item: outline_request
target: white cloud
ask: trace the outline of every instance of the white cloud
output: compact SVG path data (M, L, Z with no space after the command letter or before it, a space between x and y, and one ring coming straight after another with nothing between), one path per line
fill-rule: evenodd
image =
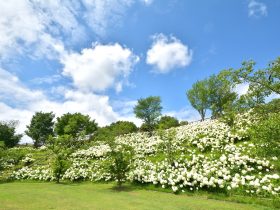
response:
M91 48L87 49L83 49L81 53L72 53L64 57L61 62L64 65L63 74L72 78L75 86L82 90L103 91L111 87L115 87L117 92L121 91L123 84L132 70L134 65L139 61L139 57L133 54L133 53L130 49L123 47L117 43L106 45L102 45L97 43Z
M175 36L168 37L162 34L158 34L153 36L153 43L151 47L147 52L147 54L146 63L154 66L155 67L155 71L159 73L167 73L176 68L184 67L188 66L191 62L192 58L192 50L190 50L188 46L184 45L181 41L174 37Z
M267 16L268 13L266 4L263 3L259 1L254 0L250 0L248 6L248 16L251 17L256 17Z
M23 105L30 102L31 101L40 100L44 98L44 96L42 92L38 91L34 91L29 89L22 84L16 76L3 69L0 68L0 100L3 101L12 102L16 105Z
M11 55L18 54L26 54L30 56L45 56L48 58L55 58L64 52L64 45L60 38L62 35L71 37L78 36L75 34L81 34L82 29L72 12L73 10L68 4L63 4L59 1L36 1L36 2L25 0L12 0L8 1L0 1L0 6L1 10L0 17L0 58L5 59L9 59Z
M126 9L128 9L134 2L134 0L94 0L96 1L88 0L82 0L82 2L86 10L84 17L85 20L88 24L94 31L96 33L100 36L102 36L106 35L106 31L109 27L113 27L121 22L121 20L125 14Z
M243 95L247 93L249 89L249 84L247 83L240 83L242 84L237 84L233 91L235 91L238 95L239 96Z
M75 90L64 87L60 87L54 90L54 94L58 94L62 96L62 99L57 101L51 100L41 91L28 88L22 84L18 77L15 76L3 69L0 69L0 120L18 120L20 123L17 132L19 133L23 133L33 114L37 111L49 112L52 111L58 116L68 112L72 113L79 112L84 114L88 114L91 118L96 120L100 126L108 125L112 122L119 120L131 120L139 124L136 118L132 114L132 107L130 112L128 109L135 103L129 101L123 102L122 106L116 107L117 112L113 108L108 96ZM30 138L24 135L22 142L31 142ZM17 100L17 104L13 102Z
M31 56L45 56L54 59L59 58L66 48L72 47L73 43L79 43L87 37L87 30L90 29L96 34L100 36L106 35L107 30L116 27L121 21L130 7L137 0L85 0L69 1L57 0L53 1L37 0L11 0L7 1L0 1L0 6L1 10L0 15L0 59L8 59L12 55L19 54Z
M33 112L25 109L13 108L2 102L0 102L0 121L6 121L15 120L19 122L19 123L16 129L16 132L20 134L23 134L26 129L26 125L29 124L32 116ZM22 140L20 140L24 143L31 142L33 141L29 138L30 137L24 136Z

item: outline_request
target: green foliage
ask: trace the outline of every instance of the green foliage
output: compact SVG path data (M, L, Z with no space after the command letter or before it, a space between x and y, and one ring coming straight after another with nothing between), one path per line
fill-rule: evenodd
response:
M0 149L4 148L5 146L5 145L4 141L0 141Z
M53 173L55 178L58 183L59 183L61 178L62 178L63 175L69 167L70 165L69 161L67 161L65 155L64 157L63 153L58 153L55 157L55 159L52 165Z
M263 104L259 105L254 108L254 112L260 115L261 116L265 117L268 115L266 114L273 113L280 113L280 98L278 99L274 99L268 103L267 104Z
M147 128L147 129L150 133L151 134L154 129L161 114L162 107L161 106L161 101L160 97L155 96L151 96L143 99L139 99L137 104L134 108L134 112L137 118L142 119L145 124L146 124Z
M273 113L275 114L270 114L268 118L267 119L262 121L251 128L250 135L252 140L259 145L258 150L259 154L263 156L276 156L280 157L280 113Z
M208 79L209 95L209 100L210 108L212 112L212 117L215 118L221 117L224 113L226 109L229 109L229 107L232 107L234 102L237 97L236 93L232 91L232 84L228 77L228 71L222 71L217 75L213 75Z
M199 81L193 84L191 89L187 91L187 96L191 104L199 113L203 122L204 118L205 119L206 110L210 107L209 100L209 93L208 80L201 80L203 81Z
M126 121L118 121L116 122L111 124L111 125L100 128L99 127L93 138L94 141L98 141L109 142L107 143L113 142L115 137L126 134L131 133L138 131L138 129L136 125L132 122Z
M187 93L188 98L192 106L198 111L200 115L202 120L204 120L207 109L210 109L212 113L212 118L217 118L223 116L226 110L231 110L237 98L237 94L233 90L234 84L232 79L232 75L231 71L227 70L223 70L217 75L212 75L207 79L200 81L196 82L192 87Z
M242 63L242 67L236 70L232 69L230 71L232 80L234 84L248 84L249 86L247 93L243 95L239 98L239 104L240 108L255 108L260 106L265 103L265 98L271 94L280 94L280 56L274 62L269 63L268 67L264 69L254 70L255 62L251 60L252 61L247 61Z
M72 114L71 113L67 113L57 118L57 122L55 125L55 131L57 135L70 135L74 137L75 138L84 135L92 134L93 133L97 130L97 124L94 119L92 121L88 115L84 115L80 113L76 113Z
M30 125L27 126L27 131L26 129L25 133L34 140L34 147L38 147L45 144L49 136L53 136L53 128L54 124L53 120L55 116L52 112L46 113L40 112L36 112L33 116L31 120Z
M49 147L54 153L55 154L61 153L65 153L66 156L71 153L75 150L79 148L83 145L83 141L76 141L78 140L70 135L64 134L66 135L63 135L55 137L50 137L47 142Z
M180 121L179 125L181 126L188 125L190 123L187 121Z
M109 172L113 178L113 179L117 181L117 185L120 187L126 180L127 174L129 172L131 168L131 164L133 157L133 152L132 148L126 145L115 145L111 147L112 151L110 156L111 156L112 161L110 166L109 167Z
M175 127L179 126L179 122L175 117L167 116L162 116L159 121L157 125L157 128L160 129L169 129L167 128Z
M29 150L24 148L20 149L9 149L3 150L5 149L0 149L0 161L1 159L3 163L4 162L8 164L16 165L20 163L20 162L29 152Z
M125 121L118 121L114 123L113 123L109 126L114 134L114 136L117 136L126 134L130 133L137 132L138 128L137 127L133 122Z
M9 122L0 122L0 141L3 141L5 147L10 148L16 146L19 142L22 136L21 134L16 134L15 127L16 129L17 122L15 121L11 121Z
M68 168L69 168L70 164L68 160L70 154L72 153L82 145L74 138L70 135L60 135L62 136L54 137L50 137L48 141L49 145L49 148L53 151L54 155L54 160L52 164L53 174L57 182L59 183L61 178Z
M280 57L279 57L269 64L267 68L254 71L255 62L251 61L243 62L241 68L233 71L234 77L235 82L240 83L249 83L249 87L250 93L253 96L259 97L260 98L268 95L272 93L280 94Z

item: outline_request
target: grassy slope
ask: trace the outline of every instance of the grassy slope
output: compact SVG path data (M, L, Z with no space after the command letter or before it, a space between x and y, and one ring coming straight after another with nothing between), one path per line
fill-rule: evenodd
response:
M254 205L243 204L209 199L205 196L198 196L176 195L163 192L151 191L139 189L127 188L128 190L119 192L112 189L112 184L96 184L91 183L69 184L63 184L31 182L16 182L10 183L0 184L0 210L10 210L57 209L61 210L65 209L69 210L74 209L80 210L93 209L100 209L104 210L109 209L150 209L160 209L209 210L219 209L228 210L259 210L272 209L266 207Z

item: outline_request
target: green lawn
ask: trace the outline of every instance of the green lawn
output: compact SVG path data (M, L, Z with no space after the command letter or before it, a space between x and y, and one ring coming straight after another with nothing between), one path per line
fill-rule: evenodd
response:
M118 209L122 210L129 209L150 209L160 209L173 210L177 209L188 210L215 210L219 209L226 210L257 210L272 209L267 207L262 206L245 204L209 199L205 196L193 195L194 196L182 195L175 195L170 193L131 188L131 187L124 191L117 191L112 188L113 184L91 183L69 184L63 184L31 182L15 182L9 183L0 184L0 210L19 210L23 209L28 210L34 210L57 209L62 210L66 209L73 210L84 210L88 209L93 210L100 209L104 210L109 209Z

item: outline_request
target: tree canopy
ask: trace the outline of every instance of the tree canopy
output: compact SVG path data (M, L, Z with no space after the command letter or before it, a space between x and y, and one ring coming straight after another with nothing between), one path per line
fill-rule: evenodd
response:
M179 126L179 122L175 117L169 116L162 116L159 121L157 125L157 128L160 129L167 129L172 127L176 127Z
M19 142L22 136L21 134L16 134L16 129L15 131L18 122L16 121L11 121L7 122L0 122L0 141L4 142L4 146L8 148L10 148L16 146Z
M202 121L205 119L206 110L209 108L209 93L210 91L208 85L208 80L201 80L203 81L199 81L193 84L191 89L187 91L187 96L191 104L199 113Z
M91 134L97 130L97 124L94 119L92 121L88 115L84 115L80 113L76 113L72 114L71 113L67 113L57 118L57 122L55 125L55 131L57 135L70 135L74 137L78 137L82 135L86 135Z
M25 131L26 135L27 135L32 138L34 142L34 146L37 147L41 145L45 144L49 136L53 136L54 132L53 133L54 125L54 121L53 121L55 116L52 112L46 113L40 112L36 112L33 116L31 120L30 125L27 126L27 130Z
M147 128L147 130L151 133L152 131L155 127L161 115L162 108L161 104L161 100L160 97L156 96L149 96L151 97L143 98L139 99L137 104L134 108L134 112L137 118L142 119L145 124L146 124Z
M101 141L112 142L116 136L122 135L135 132L139 129L137 127L133 122L125 121L119 121L112 123L109 125L104 127L98 128L97 132L96 133L93 137L94 141Z

